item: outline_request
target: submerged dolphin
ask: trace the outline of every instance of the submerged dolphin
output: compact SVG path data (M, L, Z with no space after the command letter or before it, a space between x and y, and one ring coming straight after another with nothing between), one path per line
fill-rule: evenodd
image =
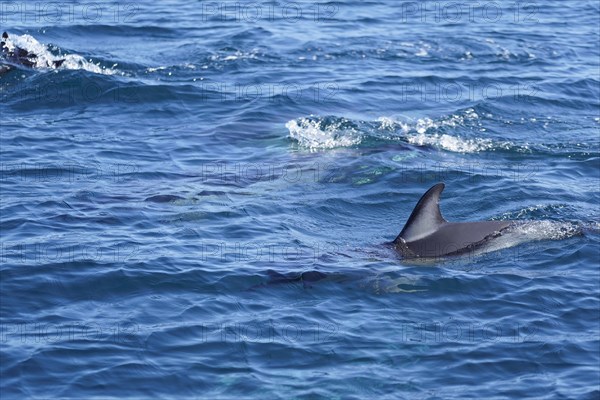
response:
M394 247L405 257L413 258L418 257L436 257L461 254L475 249L481 246L491 239L502 235L504 230L516 223L512 221L488 221L455 223L446 221L441 214L439 206L440 196L445 186L443 183L438 183L428 190L420 199L404 227L393 243Z

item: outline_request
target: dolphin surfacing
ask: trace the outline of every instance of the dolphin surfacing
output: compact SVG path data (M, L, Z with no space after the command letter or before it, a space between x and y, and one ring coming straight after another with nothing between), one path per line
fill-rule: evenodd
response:
M15 46L11 48L8 44L9 36L7 32L2 32L2 40L0 43L0 59L1 59L9 64L0 66L0 74L11 71L16 66L20 66L30 68L35 68L38 61L38 56L34 53L22 48ZM48 67L54 68L58 68L64 63L65 59L58 59L60 60L48 61L46 62Z
M438 183L428 190L421 198L414 209L404 227L393 243L395 249L407 258L432 257L437 257L461 254L475 249L481 246L491 239L500 236L506 228L513 225L515 221L488 221L456 223L446 221L442 216L439 206L440 196L445 186L444 183Z

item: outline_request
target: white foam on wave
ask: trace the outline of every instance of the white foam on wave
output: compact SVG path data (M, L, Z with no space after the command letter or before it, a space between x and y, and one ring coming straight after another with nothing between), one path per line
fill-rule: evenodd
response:
M112 75L118 72L111 68L106 68L92 62L77 54L62 54L58 56L53 54L46 45L42 44L30 35L25 34L23 35L10 35L5 44L12 50L17 47L27 50L28 52L36 54L38 58L32 58L36 63L34 67L44 69L59 69L80 70L80 69L99 74ZM55 67L54 62L65 59L59 67Z
M213 54L208 58L212 61L230 61L252 59L257 59L263 54L258 48L254 48L249 51L245 52L238 50L230 54L224 53L219 53Z
M408 138L409 142L418 146L430 145L442 148L449 151L461 153L472 153L494 149L494 143L488 139L466 139L445 134L437 134L427 135L421 132L420 134L414 135Z
M472 153L492 150L500 148L508 148L513 145L508 142L496 142L488 138L466 138L443 133L436 132L439 128L448 127L455 128L469 124L473 124L482 132L486 131L478 120L480 119L479 115L472 109L467 109L461 114L454 114L444 117L437 121L428 118L418 119L408 133L407 138L409 143L421 146L428 145L442 148L449 151L463 153Z
M480 132L486 132L479 120L480 116L472 109L467 109L462 113L443 117L438 120L423 118L412 121L399 121L389 117L380 117L373 123L360 123L361 127L366 127L367 132L361 132L355 128L348 128L348 120L339 117L333 124L328 117L328 123L324 124L325 119L312 116L289 121L286 125L290 133L290 137L298 141L303 146L312 150L351 146L359 144L366 137L370 136L391 139L406 139L409 143L419 146L435 146L451 152L472 153L483 151L489 151L501 148L507 149L513 147L512 143L504 141L497 141L487 138L469 138L438 132L442 128L448 127L453 128L469 126L474 126Z
M286 127L289 131L289 136L296 141L302 146L312 150L321 149L327 149L339 147L347 147L359 144L362 139L360 134L355 128L342 128L343 123L347 121L343 118L336 122L329 124L325 124L324 120L316 118L300 118L286 123Z

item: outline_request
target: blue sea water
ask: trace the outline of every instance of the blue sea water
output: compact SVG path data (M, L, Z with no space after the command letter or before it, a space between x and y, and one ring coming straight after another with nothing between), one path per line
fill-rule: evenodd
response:
M1 172L0 394L2 398L91 398L428 399L557 398L596 399L600 397L600 223L600 4L592 0L529 2L407 2L386 0L331 2L175 2L0 2L0 19L12 45L38 54L35 69L18 68L0 76ZM440 180L447 184L440 204L445 217L450 220L522 220L518 233L498 239L486 252L422 261L404 259L390 247L422 193ZM66 60L59 68L48 68L57 59Z

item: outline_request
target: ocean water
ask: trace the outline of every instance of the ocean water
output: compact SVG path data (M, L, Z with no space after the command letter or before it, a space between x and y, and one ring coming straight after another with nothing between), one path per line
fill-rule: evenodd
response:
M39 55L34 69L18 68L0 76L1 225L0 314L1 398L89 398L429 399L554 398L597 399L600 395L600 223L600 7L597 1L404 2L387 0L332 2L173 2L97 3L0 2L2 29L9 32L9 43ZM420 196L438 181L447 183L440 206L448 221L519 220L519 228L476 253L430 260L405 260L388 245L399 233ZM58 68L47 67L60 58L66 61Z

